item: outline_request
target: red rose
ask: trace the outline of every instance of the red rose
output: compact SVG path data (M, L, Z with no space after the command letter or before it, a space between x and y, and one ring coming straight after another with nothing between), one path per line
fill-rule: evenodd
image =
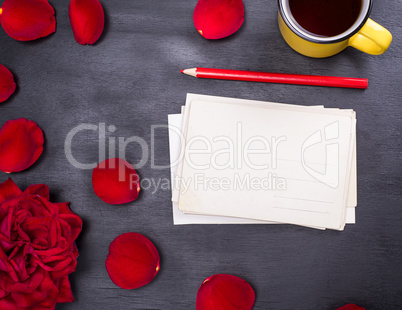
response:
M13 310L24 309L37 310L54 309L57 303L70 302L74 300L69 282L68 275L76 269L78 251L74 242L81 231L82 222L79 216L70 211L67 203L49 203L49 188L43 184L29 186L23 193L12 180L8 180L0 184L0 310Z

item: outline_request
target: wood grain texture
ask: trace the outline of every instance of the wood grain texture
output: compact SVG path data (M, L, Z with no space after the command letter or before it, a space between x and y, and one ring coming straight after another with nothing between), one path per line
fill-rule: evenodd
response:
M371 17L394 33L394 42L383 56L369 56L351 48L329 59L311 59L293 52L282 39L277 28L276 0L245 0L245 23L235 35L219 41L208 41L201 37L193 26L192 15L196 0L102 0L106 15L106 28L101 40L93 46L81 46L75 42L68 18L68 1L50 0L56 12L57 29L55 34L35 42L16 42L0 28L0 63L8 67L16 77L19 88L9 101L0 105L0 125L10 119L25 117L36 121L45 133L46 143L44 153L36 164L26 171L11 176L22 189L33 183L45 183L50 186L53 202L70 201L72 210L84 219L84 229L78 240L80 255L76 272L70 276L76 301L70 304L57 305L56 310L129 309L164 309L181 310L194 309L197 290L205 278L216 273L229 273L244 278L256 291L255 309L294 310L331 310L351 302L372 309L402 309L402 225L401 105L402 91L401 65L402 1L375 1ZM357 225L347 225L344 232L320 231L288 225L173 226L169 191L142 190L138 200L123 206L108 206L94 195L91 182L91 170L79 170L69 163L64 152L64 141L69 131L81 123L115 125L117 130L106 137L140 137L151 144L151 125L167 124L167 114L179 112L187 92L306 105L324 105L328 107L352 108L357 111L358 181ZM110 281L104 265L110 242L118 235L130 231L142 233L154 242L161 255L161 271L150 285L134 290L121 290ZM369 79L368 90L361 90L195 79L181 74L179 70L196 66L287 73L360 77ZM87 163L96 162L98 157L98 137L96 132L86 131L78 134L73 141L73 153L77 160ZM159 129L155 139L155 162L161 166L169 162L167 130ZM142 178L170 178L169 169L155 170L149 162L137 171ZM140 147L133 142L127 148L127 159L135 164L141 157ZM8 175L0 173L0 181L5 181Z

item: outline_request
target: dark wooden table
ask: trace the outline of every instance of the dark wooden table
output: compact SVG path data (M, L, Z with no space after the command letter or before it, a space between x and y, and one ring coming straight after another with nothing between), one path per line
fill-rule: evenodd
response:
M21 188L36 183L46 183L51 188L51 199L56 202L70 201L72 210L83 218L84 228L77 242L80 253L77 270L70 277L76 302L57 306L56 309L165 309L180 310L195 309L196 292L205 278L216 273L234 274L247 280L256 291L255 309L296 310L331 310L350 302L372 309L402 309L402 181L401 104L402 96L401 21L402 1L376 0L371 17L394 33L394 40L389 50L382 56L369 56L351 48L329 59L312 59L299 55L289 48L280 36L277 25L277 6L274 0L245 0L245 23L235 35L219 41L208 41L201 37L194 28L192 18L196 0L102 0L106 15L106 27L100 41L93 46L81 46L74 40L68 17L68 1L52 1L57 20L57 33L36 42L16 42L0 29L0 62L13 72L18 83L18 90L8 102L0 105L0 125L10 119L24 117L34 120L44 130L46 143L44 152L36 164L26 171L10 175ZM115 125L115 133L108 132L106 137L142 137L150 146L152 125L167 124L167 114L179 112L187 92L306 105L318 105L353 109L357 111L358 183L357 225L347 225L345 231L321 231L289 225L227 225L173 226L169 190L153 192L153 188L142 191L137 201L119 206L104 204L92 191L91 170L78 169L67 161L64 145L67 134L79 124ZM135 290L123 290L114 285L109 278L104 265L110 242L118 235L130 231L142 233L154 242L161 254L161 271L149 285ZM369 78L369 89L359 90L195 79L181 74L179 70L196 66L292 73L360 77ZM82 131L74 137L72 149L75 158L82 163L98 162L99 134L94 131ZM167 129L158 129L154 141L154 162L162 166L169 163ZM142 178L170 178L170 169L159 170L151 168L151 152L147 164L138 171ZM129 162L136 163L141 159L141 150L137 143L130 143L126 155ZM0 182L9 176L0 172Z

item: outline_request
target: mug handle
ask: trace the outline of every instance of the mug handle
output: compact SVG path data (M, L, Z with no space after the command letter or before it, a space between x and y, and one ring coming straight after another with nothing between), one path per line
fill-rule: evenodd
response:
M360 30L360 31L351 37L348 42L348 45L353 47L359 50L372 55L379 55L384 53L388 48L391 43L392 39L392 34L386 29L371 19L369 17L364 26Z

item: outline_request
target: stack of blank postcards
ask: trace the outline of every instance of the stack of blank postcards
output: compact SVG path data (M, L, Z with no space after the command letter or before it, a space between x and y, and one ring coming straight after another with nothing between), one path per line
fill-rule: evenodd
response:
M321 229L343 230L346 223L355 223L356 191L356 117L354 110L327 108L323 106L303 106L192 94L188 94L181 114L168 115L169 129L170 157L172 180L172 195L174 224L292 224Z

